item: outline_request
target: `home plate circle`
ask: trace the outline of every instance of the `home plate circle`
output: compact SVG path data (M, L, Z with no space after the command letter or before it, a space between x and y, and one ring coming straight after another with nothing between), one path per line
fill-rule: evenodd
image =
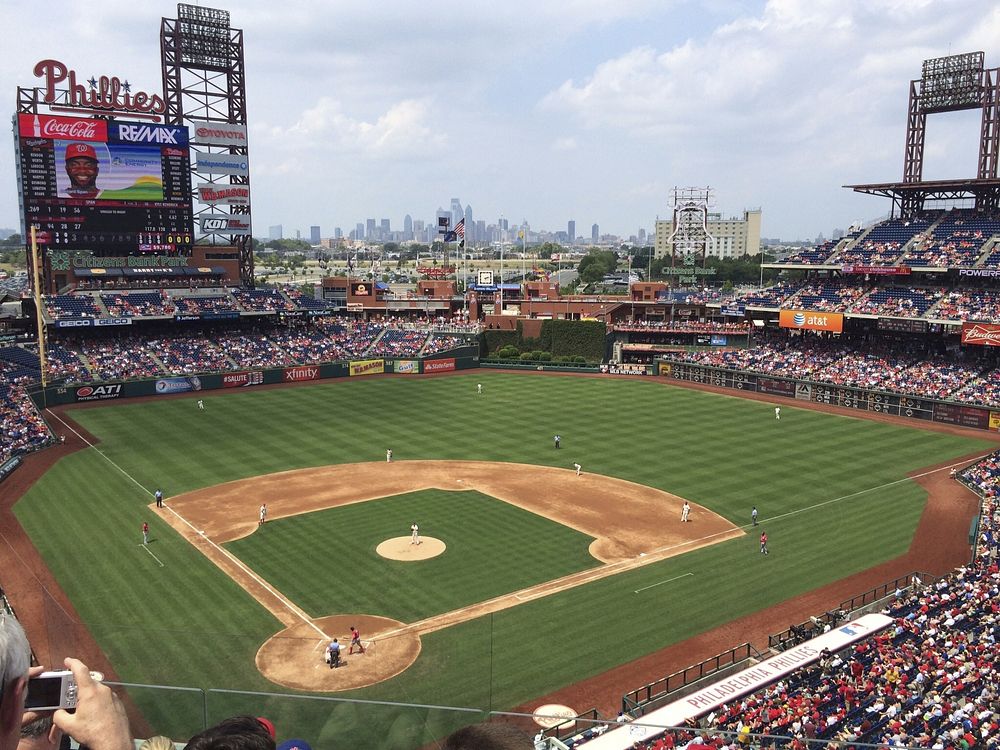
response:
M560 704L544 704L535 710L532 717L537 724L544 728L550 728L559 725L564 725L575 719L578 715L576 711L566 705Z
M430 559L443 553L447 547L444 542L433 537L421 536L419 544L413 544L411 536L404 536L387 539L377 545L376 550L377 554L388 559L404 561L414 561Z

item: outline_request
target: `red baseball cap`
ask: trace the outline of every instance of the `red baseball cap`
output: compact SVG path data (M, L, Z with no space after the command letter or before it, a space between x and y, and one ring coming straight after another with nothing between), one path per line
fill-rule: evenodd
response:
M66 161L76 158L86 158L98 161L96 151L90 144L84 143L72 143L67 145L65 157Z

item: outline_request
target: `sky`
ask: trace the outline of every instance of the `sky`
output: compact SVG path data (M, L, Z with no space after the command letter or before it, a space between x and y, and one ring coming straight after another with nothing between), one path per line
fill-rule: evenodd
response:
M764 2L653 0L509 0L498 2L314 0L221 0L201 4L230 11L232 27L244 29L254 235L266 237L268 225L283 224L286 237L317 223L325 237L373 217L401 230L404 214L429 221L455 197L472 206L475 219L525 221L534 229L565 230L570 218L584 237L597 222L602 232L628 237L670 215L673 187L711 187L716 210L729 217L760 207L764 237L807 238L887 215L890 202L843 189L844 184L901 180L909 81L919 77L923 59L982 50L988 67L999 66L1000 6L988 0L779 0ZM66 1L0 0L0 25L5 31L0 61L0 91L13 115L17 86L38 86L32 67L41 59L58 59L84 77L115 75L146 91L160 92L159 18L176 16L176 4L151 0ZM926 142L924 179L975 177L980 112L971 111L930 117ZM0 160L0 227L19 227L13 139Z

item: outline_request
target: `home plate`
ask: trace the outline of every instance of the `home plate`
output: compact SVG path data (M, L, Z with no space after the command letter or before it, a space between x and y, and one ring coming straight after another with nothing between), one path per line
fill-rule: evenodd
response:
M562 704L545 704L534 710L532 717L535 723L545 728L550 728L559 725L566 725L574 723L578 713L571 708Z

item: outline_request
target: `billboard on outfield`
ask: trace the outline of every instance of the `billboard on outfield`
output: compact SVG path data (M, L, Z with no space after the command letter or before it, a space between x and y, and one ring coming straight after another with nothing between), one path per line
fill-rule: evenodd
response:
M1000 325L996 324L982 323L971 323L967 322L962 325L961 343L982 346L1000 346Z
M118 383L105 384L92 386L83 386L76 389L75 394L75 400L79 402L116 399L120 397L122 393L122 384Z
M235 373L222 374L222 388L243 387L258 385L264 383L264 373L261 371L246 371Z
M25 226L38 226L51 247L63 249L87 249L118 245L124 250L141 251L142 246L154 245L168 252L192 245L192 213L188 132L186 126L76 118L43 114L20 113L17 117L17 153Z
M349 372L350 376L355 376L375 374L380 374L385 372L385 361L381 359L376 360L364 360L351 362L349 366Z
M298 366L300 367L285 368L283 371L283 382L298 382L319 379L320 375L320 370L319 366Z
M844 314L801 310L780 310L779 315L779 326L783 328L790 328L827 331L839 333L843 330Z
M396 360L394 363L394 372L400 374L414 374L419 371L418 362L413 360Z
M196 391L200 391L202 387L200 378L196 376L189 376L187 377L177 377L158 379L155 385L155 392L160 395Z
M423 369L424 373L437 372L452 371L456 369L456 360L453 358L444 358L446 359L429 360L425 360Z

